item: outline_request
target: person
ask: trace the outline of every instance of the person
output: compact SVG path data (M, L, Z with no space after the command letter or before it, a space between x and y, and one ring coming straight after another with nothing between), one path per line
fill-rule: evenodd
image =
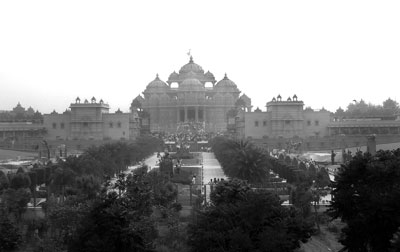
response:
M334 164L336 154L333 149L331 152L331 162L333 166Z
M347 155L345 149L342 149L342 159L343 163L346 163L347 159Z
M196 180L196 175L194 174L192 178L192 184L195 184Z

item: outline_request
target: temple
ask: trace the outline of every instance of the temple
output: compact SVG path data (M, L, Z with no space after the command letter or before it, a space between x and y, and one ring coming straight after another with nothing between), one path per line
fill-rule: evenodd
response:
M224 78L217 82L214 76L210 71L204 72L203 68L194 62L191 56L189 62L180 68L179 73L173 71L165 83L157 74L155 79L149 83L143 93L143 97L140 95L133 100L131 109L135 109L139 108L143 110L143 116L142 120L149 120L143 124L148 126L147 130L150 132L167 132L174 133L183 124L187 123L196 124L201 124L206 131L213 132L226 131L228 120L227 115L228 111L234 107L239 98L240 92L235 83L225 74ZM247 102L246 106L251 110L251 100L246 96L243 100Z

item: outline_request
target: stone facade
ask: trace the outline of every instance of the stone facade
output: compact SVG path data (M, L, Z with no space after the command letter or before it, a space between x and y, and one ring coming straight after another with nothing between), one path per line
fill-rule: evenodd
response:
M380 143L389 143L392 141L398 141L400 134L400 122L399 118L391 120L385 120L377 118L371 118L367 119L363 118L341 119L335 118L333 114L325 109L315 110L308 108L304 109L304 102L297 99L296 95L285 100L279 95L266 104L267 110L263 111L257 109L253 112L247 112L243 108L239 110L234 121L234 125L227 126L232 129L232 133L239 139L251 139L264 147L275 148L286 148L288 143L302 143L302 150L318 150L359 146L366 143L366 136L375 135Z
M253 112L246 112L242 111L237 119L238 136L241 138L281 138L285 139L298 138L303 138L315 136L324 136L328 134L327 126L330 122L330 112L325 110L318 111L308 110L310 109L303 110L304 102L297 99L297 96L289 97L287 100L283 101L279 94L279 96L266 104L267 111L256 110Z
M199 64L195 64L191 56L190 61L180 68L179 73L173 71L166 82L162 81L157 74L155 79L147 85L143 95L134 99L133 104L137 104L143 110L143 114L148 116L149 131L154 132L164 132L175 133L180 124L191 122L203 124L206 131L213 132L226 131L228 119L227 115L228 111L232 109L239 98L240 92L235 83L228 78L226 74L224 78L217 83L214 76L210 71L205 72ZM246 96L247 105L251 108L251 100Z
M54 111L53 113L44 115L44 126L47 130L46 139L51 140L133 140L139 135L139 119L136 111L132 111L129 113L123 113L119 110L114 113L109 113L109 105L100 100L98 103L93 96L90 103L87 99L82 104L78 97L75 102L70 105L70 110L63 113L64 114L59 114Z

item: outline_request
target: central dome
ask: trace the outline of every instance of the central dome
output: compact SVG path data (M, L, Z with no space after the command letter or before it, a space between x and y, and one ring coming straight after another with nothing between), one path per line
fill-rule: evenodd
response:
M204 86L198 79L190 78L185 80L180 84L179 89L182 91L204 91Z
M194 64L193 58L191 55L190 59L189 63L188 63L181 67L181 68L179 72L180 74L184 74L189 72L191 71L198 74L204 74L204 71L201 66L195 63Z

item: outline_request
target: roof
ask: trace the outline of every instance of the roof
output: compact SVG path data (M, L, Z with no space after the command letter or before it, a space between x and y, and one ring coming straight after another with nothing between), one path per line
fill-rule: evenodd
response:
M237 88L236 84L227 77L227 74L225 74L224 78L218 82L217 83L215 86L216 91L217 90L230 91L239 92L239 90Z
M191 56L189 61L190 62L181 67L181 69L179 71L180 75L182 73L187 73L191 71L198 74L203 74L204 72L204 71L201 66L195 63L194 64L193 57Z
M158 74L157 74L155 79L147 85L147 88L168 88L168 86L165 82L160 79Z

